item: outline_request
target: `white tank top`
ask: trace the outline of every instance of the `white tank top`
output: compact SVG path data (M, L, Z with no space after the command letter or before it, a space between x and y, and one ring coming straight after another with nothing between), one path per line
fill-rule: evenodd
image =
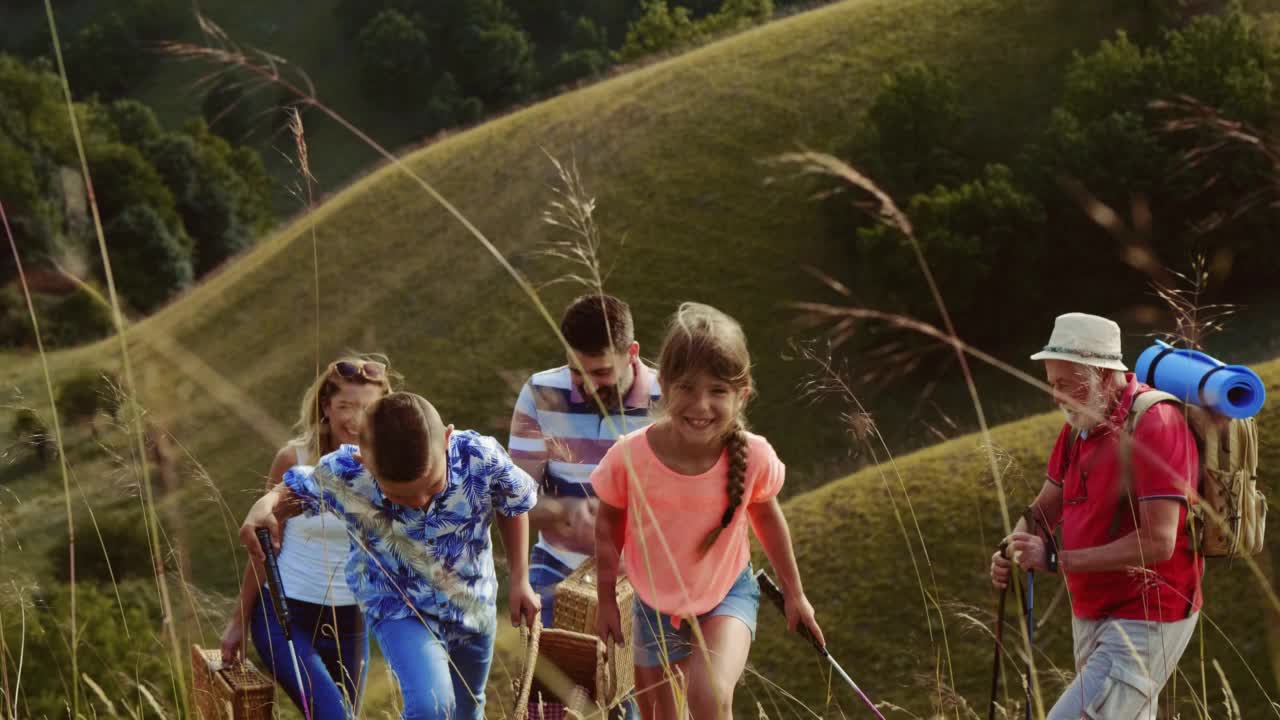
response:
M353 605L357 602L345 579L345 566L350 553L350 545L344 520L333 513L326 512L312 517L301 515L291 518L285 523L278 563L286 597L319 605L341 606ZM307 465L310 459L306 448L298 444L290 444L297 451L297 465Z

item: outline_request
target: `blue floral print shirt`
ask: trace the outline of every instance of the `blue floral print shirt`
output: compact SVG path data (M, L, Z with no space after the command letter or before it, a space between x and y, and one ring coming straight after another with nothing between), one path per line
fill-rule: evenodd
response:
M450 436L447 458L449 463L447 488L422 509L397 504L385 498L373 477L356 458L357 446L347 444L320 459L316 466L297 466L285 473L284 482L303 501L308 515L330 510L345 519L352 549L345 568L346 580L370 621L389 620L418 616L458 631L486 633L496 630L496 580L490 535L491 516L494 510L509 517L527 513L536 503L537 486L527 473L515 466L498 441L471 431L456 431Z

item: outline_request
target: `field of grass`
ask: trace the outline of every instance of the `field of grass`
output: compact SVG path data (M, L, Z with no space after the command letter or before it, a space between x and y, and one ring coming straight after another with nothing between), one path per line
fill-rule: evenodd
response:
M828 298L802 266L835 267L848 256L825 238L819 212L803 182L765 182L775 171L759 161L798 147L832 151L843 140L889 68L917 59L960 68L1003 115L984 122L991 147L1019 147L1004 131L1033 125L1013 118L1042 116L1058 96L1048 77L1077 50L1087 51L1127 20L1122 12L1064 0L1032 4L1003 0L851 0L779 22L536 106L434 144L405 158L414 171L434 184L534 281L549 281L567 270L533 254L552 234L541 219L556 175L545 153L576 161L597 205L612 274L606 288L632 302L644 351L655 354L663 318L685 298L717 304L742 321L752 345L760 394L750 412L755 429L771 438L791 470L788 497L818 488L846 459L848 443L833 413L813 410L796 397L795 388L813 368L787 358L787 341L799 331L785 302ZM192 460L161 503L169 517L181 517L196 587L213 594L233 591L240 554L230 537L290 425L298 396L321 361L348 347L386 351L413 389L433 399L450 422L503 436L516 390L505 379L560 362L555 337L506 274L459 225L397 170L384 166L279 232L127 335L149 418L169 430ZM800 553L820 608L830 608L834 647L849 669L879 695L916 708L934 664L918 590L879 476L872 470L797 499L790 507ZM996 535L996 516L971 439L916 455L904 476L920 511L945 603L959 599L986 607L979 562ZM45 579L44 551L66 535L57 471L34 474L12 466L6 471L0 564L31 579ZM72 451L77 506L137 515L126 472L93 452ZM814 698L812 677L795 673L801 652L766 630L754 656L767 678ZM979 696L987 643L947 614L954 659L966 697ZM14 405L44 406L39 366L26 354L1 360ZM1007 429L998 442L1016 451L1030 479L1052 428L1046 419ZM59 378L86 367L118 368L118 345L111 341L50 356ZM315 172L364 152L315 123L308 137ZM541 294L554 316L576 289L559 284ZM831 537L868 550L836 562ZM215 642L217 629L209 623L194 630L205 645ZM332 97L340 113L357 100L338 91ZM887 428L898 409L871 407ZM313 305L316 281L320 290L319 338ZM241 41L288 51L242 32ZM1007 418L1025 412L1026 404L1008 403ZM994 390L986 396L993 406L1008 402ZM862 588L841 602L839 589Z
M535 281L550 280L566 269L536 260L531 251L553 235L541 220L555 175L544 151L576 162L598 203L612 290L633 304L643 348L655 353L663 319L681 299L696 299L723 306L741 319L753 344L760 395L752 411L755 427L774 437L797 469L817 464L840 429L813 426L793 389L809 368L783 359L795 319L782 303L824 296L824 290L801 266L829 267L846 257L823 236L819 214L802 182L765 183L773 172L760 161L800 146L835 149L890 67L914 58L964 66L1001 81L977 91L998 94L1027 113L1045 109L1054 96L1031 69L1063 61L1075 47L1088 47L1118 22L1114 15L1061 1L1030 8L1003 0L886 2L855 0L789 19L540 105L441 142L407 158L414 170L432 182ZM502 270L457 223L394 168L382 168L280 232L129 334L142 377L145 404L207 468L224 492L253 486L281 437L265 431L288 425L297 394L315 367L314 283L318 275L321 294L320 356L327 358L343 347L378 348L457 424L497 432L505 422L513 395L498 373L543 368L560 358L553 336ZM52 356L56 372L118 363L114 341ZM26 358L12 358L14 385L33 398L38 367ZM543 294L553 313L577 290L562 284ZM330 150L314 136L309 143L313 165ZM246 411L276 422L245 424Z

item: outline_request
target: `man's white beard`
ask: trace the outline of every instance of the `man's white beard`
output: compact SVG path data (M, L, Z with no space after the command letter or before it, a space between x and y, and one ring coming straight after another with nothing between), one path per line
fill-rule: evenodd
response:
M1092 430L1099 423L1083 411L1074 411L1067 407L1062 407L1061 409L1066 421L1074 430L1084 432Z
M1083 405L1077 408L1072 406L1060 406L1068 424L1075 430L1085 432L1090 431L1102 423L1110 403L1106 397L1107 389L1099 375L1091 373L1088 380L1088 399Z

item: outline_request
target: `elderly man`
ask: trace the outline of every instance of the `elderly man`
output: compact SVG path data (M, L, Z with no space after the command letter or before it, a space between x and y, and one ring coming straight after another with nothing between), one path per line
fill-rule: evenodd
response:
M1058 317L1049 344L1031 359L1043 361L1054 399L1067 418L1049 460L1045 481L1028 514L1037 520L1032 528L1022 519L1006 540L1007 548L993 555L990 574L996 588L1007 587L1013 562L1026 571L1064 571L1071 599L1076 676L1049 713L1050 720L1155 718L1159 692L1175 668L1194 631L1201 605L1200 580L1204 564L1195 551L1187 520L1198 476L1199 459L1195 440L1177 404L1157 404L1135 420L1130 414L1136 399L1150 388L1136 381L1122 362L1120 327L1106 318L1075 313ZM1060 550L1045 541L1060 524L1062 529Z

